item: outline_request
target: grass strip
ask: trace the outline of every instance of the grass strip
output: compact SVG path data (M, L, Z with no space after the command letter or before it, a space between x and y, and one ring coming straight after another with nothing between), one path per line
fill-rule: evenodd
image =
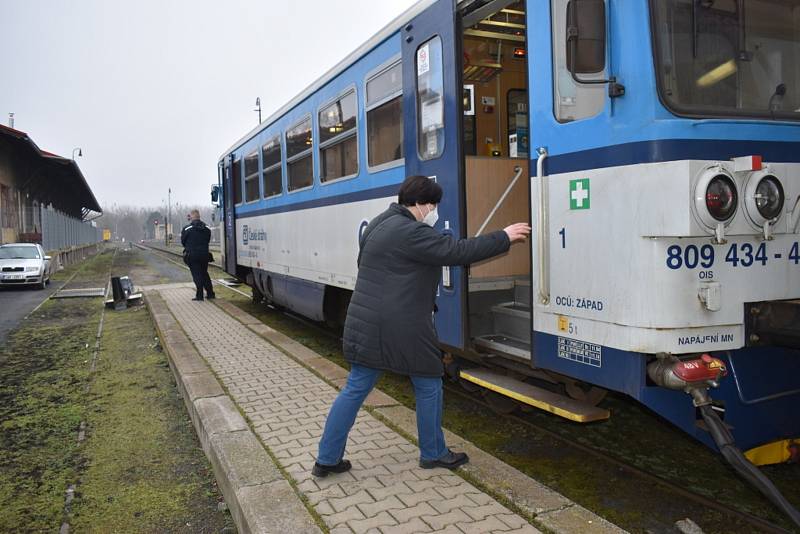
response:
M77 429L87 410L82 399L83 388L89 373L88 361L91 356L100 312L99 299L49 300L25 320L19 328L10 335L6 344L0 351L0 474L0 532L57 530L62 521L66 487L77 479L85 460L77 442ZM108 271L112 255L104 254L89 259L83 264L58 274L65 278L78 269L77 280L93 280L97 272Z
M86 532L232 532L236 529L229 513L220 513L218 505L222 500L211 466L203 454L175 384L165 355L155 341L156 333L145 308L138 306L124 311L107 313L96 372L87 404L91 407L87 414L89 432L84 454L90 461L84 470L71 523L76 530Z

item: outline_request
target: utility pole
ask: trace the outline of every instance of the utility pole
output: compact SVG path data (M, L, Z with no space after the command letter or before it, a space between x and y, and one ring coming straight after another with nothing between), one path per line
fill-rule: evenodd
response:
M255 105L256 105L256 109L255 110L253 110L258 112L258 120L260 125L262 121L260 97L257 97Z

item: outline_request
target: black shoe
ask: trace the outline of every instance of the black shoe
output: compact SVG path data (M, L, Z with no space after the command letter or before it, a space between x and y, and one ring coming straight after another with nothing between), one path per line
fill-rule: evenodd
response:
M419 464L422 469L431 469L441 467L453 470L469 462L469 456L465 453L455 453L448 450L448 453L436 460L420 460Z
M342 459L338 464L329 466L330 465L323 465L316 462L312 470L312 475L319 477L324 477L332 473L342 473L350 470L352 466L351 461Z
M192 301L202 301L204 300L203 297L196 297L192 298Z
M208 295L205 297L209 300L212 300L216 298L216 295L213 293Z

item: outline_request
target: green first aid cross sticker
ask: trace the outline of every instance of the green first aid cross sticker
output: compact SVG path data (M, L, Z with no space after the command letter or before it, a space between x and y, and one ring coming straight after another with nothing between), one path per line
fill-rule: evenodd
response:
M583 209L590 209L590 180L587 178L583 179L570 180L569 186L570 202L570 210Z

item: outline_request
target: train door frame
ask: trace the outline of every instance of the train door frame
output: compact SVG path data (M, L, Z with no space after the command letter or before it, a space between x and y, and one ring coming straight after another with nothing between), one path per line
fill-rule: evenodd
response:
M230 154L224 158L223 179L223 195L225 219L224 222L225 264L225 271L236 277L237 269L236 238L236 232L233 191L232 172L232 163L234 155Z
M439 208L440 217L436 228L459 239L465 236L464 162L462 144L462 84L460 72L461 38L455 0L437 0L403 27L401 38L403 60L403 106L405 110L404 133L404 156L407 175L425 175L436 179L444 191L444 199ZM466 268L459 266L443 267L442 278L437 290L437 308L435 323L440 343L447 348L463 351L467 345ZM431 59L432 46L427 46L439 37L441 45L441 71L442 93L438 103L433 99L426 101L422 113L418 112L418 76L430 72L433 77L436 66ZM421 157L418 148L418 124L420 120L430 121L426 149L440 154L428 159ZM443 127L441 139L430 131L437 131Z

